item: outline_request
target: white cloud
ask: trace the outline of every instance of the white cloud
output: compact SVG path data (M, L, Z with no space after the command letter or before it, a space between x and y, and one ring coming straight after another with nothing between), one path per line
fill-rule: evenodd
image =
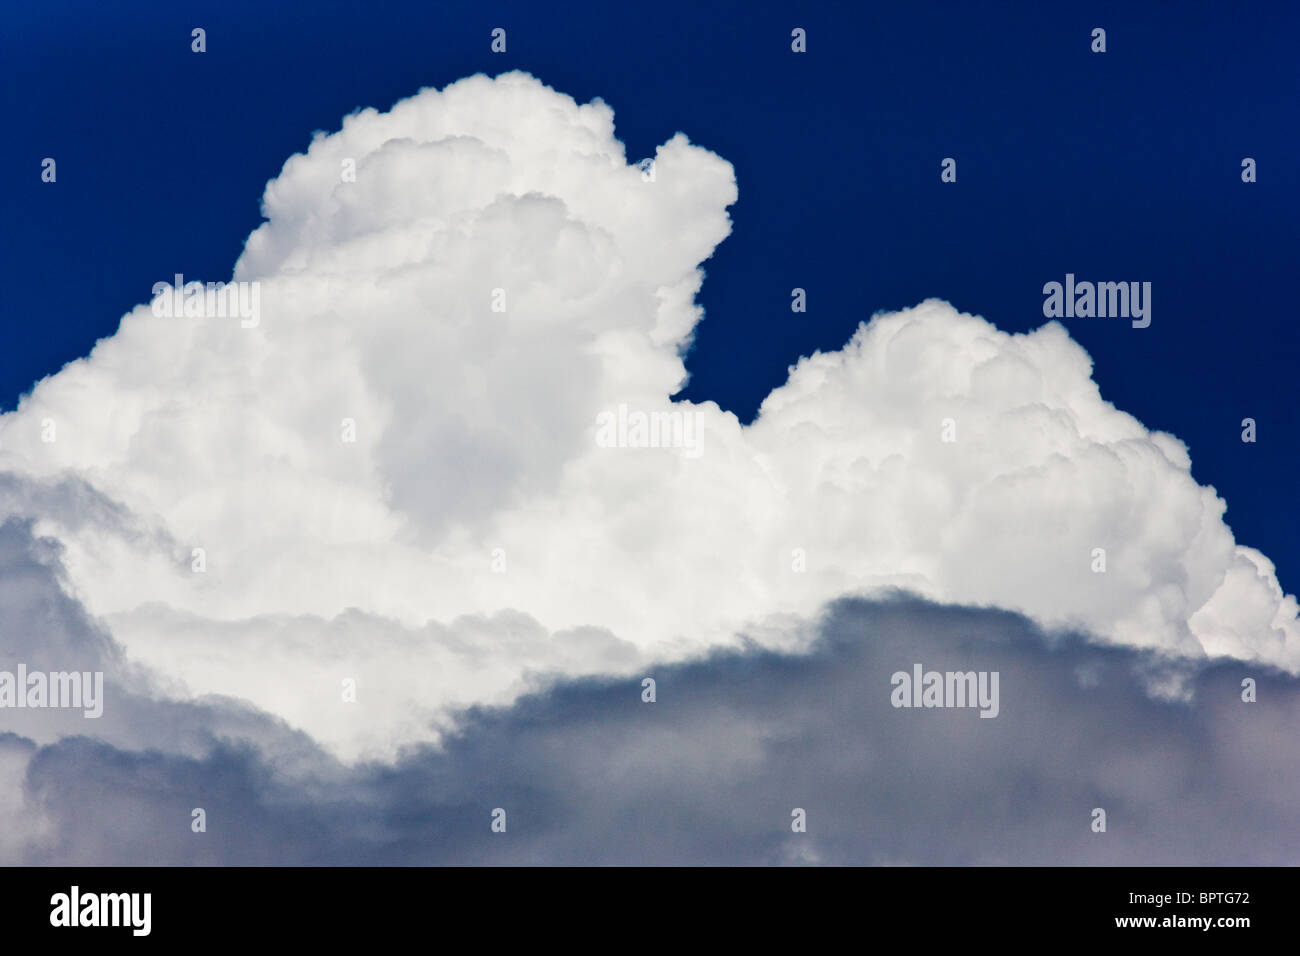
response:
M617 673L734 640L740 630L766 639L771 621L813 615L824 601L855 591L902 585L932 598L1020 609L1046 626L1082 626L1109 640L1187 655L1228 654L1300 672L1300 625L1266 558L1235 544L1214 491L1195 484L1185 446L1104 402L1091 378L1091 360L1057 323L1017 337L935 300L864 324L843 350L802 359L748 428L717 406L669 402L686 377L681 355L699 318L700 265L726 236L737 191L731 165L679 134L658 150L652 183L625 157L606 104L580 105L522 73L423 91L383 114L365 109L288 161L263 200L268 222L251 235L233 277L261 283L261 322L252 330L231 319L159 318L141 304L88 356L41 382L0 425L0 465L51 490L7 497L9 511L37 510L40 531L64 542L69 589L107 623L128 654L189 692L239 695L305 729L344 756L381 752L431 734L427 723L453 704L509 700L531 672ZM596 415L622 404L640 411L698 410L703 420L703 455L595 446ZM338 681L358 677L359 707L338 703ZM206 549L207 573L191 573L191 548ZM356 443L341 441L342 419L356 421ZM1091 571L1095 547L1106 549L1106 573ZM41 441L45 418L56 421L57 441ZM806 572L792 571L795 548L806 554ZM956 441L942 441L943 420L954 422ZM87 508L63 500L82 487ZM350 158L357 181L340 180Z

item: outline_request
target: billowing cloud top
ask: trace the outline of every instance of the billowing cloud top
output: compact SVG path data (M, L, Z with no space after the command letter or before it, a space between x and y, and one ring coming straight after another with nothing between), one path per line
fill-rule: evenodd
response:
M1220 498L1192 478L1186 447L1106 403L1091 378L1091 360L1057 322L1017 336L935 300L866 321L841 351L802 358L748 426L713 404L678 403L706 259L728 233L737 189L731 165L678 133L645 169L627 160L605 103L578 104L523 73L425 90L384 113L364 109L290 159L264 194L265 223L250 236L233 278L258 285L259 319L156 315L155 302L137 307L89 355L39 383L0 424L4 512L37 518L36 532L62 543L67 588L174 697L218 693L250 701L346 757L390 754L400 745L432 739L451 707L513 700L537 674L630 674L650 660L680 660L745 636L787 651L808 641L808 621L828 599L885 588L1025 613L1046 629L1077 628L1104 640L1189 657L1229 655L1300 673L1298 609L1263 555L1234 543ZM644 448L647 421L678 447ZM357 682L357 706L339 706L343 679Z

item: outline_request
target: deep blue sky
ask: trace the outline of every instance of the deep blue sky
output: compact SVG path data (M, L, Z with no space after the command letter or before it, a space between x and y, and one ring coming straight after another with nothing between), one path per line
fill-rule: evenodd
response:
M611 104L630 159L646 156L679 129L735 164L739 187L732 234L709 263L688 398L715 400L747 420L800 354L839 347L869 314L939 296L1012 332L1042 324L1042 284L1073 272L1082 279L1152 281L1153 323L1142 331L1121 320L1064 320L1093 357L1103 396L1149 425L1188 441L1196 479L1219 489L1237 538L1275 559L1284 589L1300 588L1300 519L1292 505L1300 421L1295 408L1297 251L1300 73L1295 63L1300 4L1108 3L705 4L541 3L206 2L42 2L0 12L0 66L4 79L4 348L0 353L0 405L10 409L23 391L115 330L120 316L176 272L212 280L227 277L247 235L259 222L259 196L286 159L359 106L379 106L472 73L522 68L582 102L598 95ZM788 49L793 26L808 29L809 53L798 57ZM1239 423L1247 415L1259 421L1259 443L1242 444ZM789 312L791 287L808 289L809 313ZM958 184L939 182L939 161L958 158ZM489 32L507 28L509 53L489 53ZM1240 182L1241 158L1258 160L1259 183ZM1108 53L1090 53L1090 30L1107 28ZM190 53L192 27L208 30L208 53ZM57 159L58 183L40 183L40 160Z

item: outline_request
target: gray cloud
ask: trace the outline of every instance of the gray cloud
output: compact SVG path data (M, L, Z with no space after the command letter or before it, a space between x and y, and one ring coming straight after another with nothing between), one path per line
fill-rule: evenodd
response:
M172 702L154 699L149 683L115 674L112 704L102 722L76 720L81 737L26 733L0 737L0 762L21 775L22 814L41 823L27 842L0 844L17 861L39 864L767 864L1295 864L1300 821L1300 755L1292 744L1300 712L1300 681L1234 660L1195 664L1044 632L1021 616L996 610L941 606L901 594L882 600L845 600L827 608L812 652L792 656L750 647L648 671L657 681L657 702L642 703L640 680L562 680L505 708L468 710L440 749L421 744L390 764L345 765L283 723L230 699ZM12 522L0 530L6 582L24 566L26 604L7 591L2 613L9 634L16 609L44 606L65 625L61 640L112 666L112 642L55 587L57 567L37 560L41 546L24 524ZM990 721L973 710L894 709L889 703L890 675L920 662L928 669L1000 672L1000 715ZM1239 684L1244 675L1259 680L1259 703L1242 703ZM493 807L507 810L508 831L495 835L488 824ZM1092 808L1107 809L1108 832L1090 832ZM808 833L790 832L794 807L807 810ZM190 810L207 811L207 833L190 832Z

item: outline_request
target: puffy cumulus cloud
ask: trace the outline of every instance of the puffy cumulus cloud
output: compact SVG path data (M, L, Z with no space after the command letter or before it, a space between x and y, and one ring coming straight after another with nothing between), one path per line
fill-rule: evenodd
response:
M1187 448L1173 436L1150 430L1100 398L1087 353L1055 322L1027 335L1012 336L936 301L872 320L840 352L803 359L792 371L788 383L769 395L750 434L781 475L782 488L816 501L806 518L810 555L821 554L842 590L890 576L934 597L1018 609L1051 626L1076 626L1117 642L1193 655L1229 655L1263 660L1295 671L1300 665L1300 637L1294 596L1284 596L1266 557L1236 544L1223 520L1224 502L1192 479Z
M938 301L870 319L841 351L802 358L748 426L712 404L677 403L706 259L727 234L737 190L731 165L679 134L657 150L652 178L626 157L605 103L578 104L522 73L428 89L383 113L364 109L290 160L264 193L265 223L250 236L233 278L259 285L260 319L252 329L231 318L162 318L142 304L87 356L39 383L0 424L1 504L62 545L67 588L173 696L230 694L289 721L343 756L385 755L434 735L456 705L508 702L545 674L622 674L749 638L786 650L808 643L807 617L839 595L902 586L927 597L1020 610L1048 628L1077 628L1111 641L1187 657L1228 655L1300 671L1296 607L1261 554L1235 544L1218 497L1192 479L1187 449L1106 403L1092 380L1090 359L1058 323L1014 337ZM610 419L631 425L611 437L636 445L639 414L675 415L683 448L608 447ZM357 704L340 704L341 680L357 681ZM205 550L206 572L192 571L192 548ZM1097 549L1105 549L1106 573L1092 571Z
M77 736L38 747L0 739L0 764L22 750L21 811L45 822L42 833L9 832L10 862L46 864L539 864L1294 865L1300 821L1300 753L1290 744L1300 712L1300 679L1229 661L1171 663L1153 652L1092 644L1064 634L1051 637L1018 614L898 598L838 602L814 626L818 635L806 653L788 654L749 648L655 669L657 701L643 704L639 679L561 681L506 707L463 712L441 747L414 746L391 763L343 764L270 722L257 746L219 736L197 751L161 746L145 751ZM896 709L890 705L891 675L919 664L937 671L997 671L999 716L982 720L975 709ZM230 705L178 704L151 716L181 726L220 720ZM1189 690L1184 701L1153 700L1145 685L1173 668ZM1258 703L1243 703L1239 683L1246 673L1258 677ZM207 832L190 832L191 809L206 810ZM506 810L507 833L490 832L492 810ZM807 833L791 832L792 809L806 810ZM1090 829L1097 806L1107 811L1105 834Z

